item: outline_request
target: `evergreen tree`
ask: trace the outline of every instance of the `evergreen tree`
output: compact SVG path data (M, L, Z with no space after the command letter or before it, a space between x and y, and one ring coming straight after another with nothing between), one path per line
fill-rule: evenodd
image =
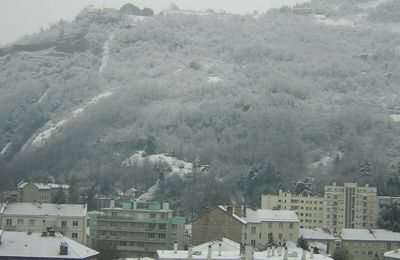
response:
M360 170L360 176L364 177L365 176L371 176L372 174L372 168L369 162L368 163L368 159L365 159L362 164Z
M66 203L67 200L64 192L61 188L59 190L58 188L52 199L52 203L58 204L62 204Z
M297 247L301 248L305 250L308 250L309 248L308 242L305 240L303 236L302 236L298 239L297 243Z
M395 232L400 232L400 209L397 205L397 203L394 203L382 211L377 222L379 228L381 228Z

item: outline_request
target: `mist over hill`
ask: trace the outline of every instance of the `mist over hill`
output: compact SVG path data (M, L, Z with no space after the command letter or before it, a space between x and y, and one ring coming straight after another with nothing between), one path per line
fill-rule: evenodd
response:
M157 183L157 188L152 195L152 199L169 200L182 212L196 214L203 206L229 202L259 203L259 195L264 192L272 193L282 188L302 193L320 193L322 185L332 181L356 181L378 186L380 194L399 194L399 152L400 46L396 18L385 14L400 6L397 1L384 1L373 6L371 1L316 1L293 8L285 7L262 14L234 15L212 12L197 13L181 11L177 7L153 16L150 9L92 10L84 9L73 22L60 22L47 30L24 38L14 45L0 50L0 190L12 190L20 180L51 181L74 183L79 195L75 199L92 204L93 196L136 187L141 195ZM183 167L190 162L192 171L184 175L174 173L174 167ZM141 154L144 162L127 164L123 162L135 154ZM162 154L164 161L151 160L150 154Z

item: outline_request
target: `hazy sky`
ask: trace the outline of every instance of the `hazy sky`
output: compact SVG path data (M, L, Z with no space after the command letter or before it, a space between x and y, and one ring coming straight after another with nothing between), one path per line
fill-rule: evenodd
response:
M114 7L118 8L124 4L130 2L142 8L147 7L154 9L156 13L163 9L168 8L171 2L175 3L182 9L188 9L203 10L207 9L224 10L233 13L245 13L255 11L263 12L272 7L278 7L284 4L294 4L305 0L0 0L0 44L5 44L11 42L24 35L39 31L41 27L46 28L50 23L54 23L61 19L66 20L72 20L81 9L88 5L93 5L99 7Z

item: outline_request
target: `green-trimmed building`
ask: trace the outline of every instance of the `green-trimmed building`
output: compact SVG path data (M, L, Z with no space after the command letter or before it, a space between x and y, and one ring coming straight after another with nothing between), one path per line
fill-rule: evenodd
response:
M185 220L183 217L173 217L173 211L169 209L169 203L165 203L151 202L147 203L134 201L125 203L124 202L121 208L112 207L108 208L103 208L99 212L89 215L90 223L90 246L100 251L102 258L109 259L117 257L156 257L156 250L169 249L173 249L174 245L174 241L177 241L179 250L184 248L184 242Z

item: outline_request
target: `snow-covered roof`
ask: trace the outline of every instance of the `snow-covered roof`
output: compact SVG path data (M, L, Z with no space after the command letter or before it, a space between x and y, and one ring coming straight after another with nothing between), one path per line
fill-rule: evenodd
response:
M231 216L244 224L250 223L273 222L291 222L295 223L299 222L299 220L295 212L296 211L282 210L276 210L258 209L256 210L248 208L246 210L246 216L239 216L233 212ZM219 206L217 207L226 212L227 212L227 206Z
M341 236L342 240L368 241L395 241L400 242L400 233L396 232L389 231L381 229L342 229L342 232L340 236Z
M390 251L384 253L384 257L386 258L393 259L400 259L400 250L399 249Z
M321 228L307 229L301 228L299 231L299 235L308 240L335 240L335 237L330 233L328 229Z
M10 203L8 204L4 204L2 208L0 213L1 213L5 216L9 215L30 216L58 216L58 215L66 217L82 217L86 216L86 206L82 204L81 205L77 204L62 204L40 203Z
M0 257L4 257L17 258L22 257L32 259L86 259L98 255L98 252L58 233L56 233L54 237L47 236L42 238L41 233L33 233L29 234L25 232L4 231L1 237L0 253ZM68 255L59 255L61 243L66 243L68 246Z
M229 251L221 251L221 255L218 254L218 252L212 251L211 258L207 258L207 251L197 251L193 250L193 254L192 258L200 260L211 259L239 260L241 259L240 252L239 250ZM188 251L184 250L178 250L175 254L173 250L157 250L157 253L160 260L168 259L181 260L186 259L190 259L188 256ZM251 254L245 259L259 260L283 260L283 251L280 257L276 251L274 256L268 254L268 251L263 251L261 252L255 252L253 259L252 259ZM288 248L288 260L302 260L302 249L298 248ZM313 259L318 260L334 260L327 256L320 254L314 254ZM311 259L310 253L306 251L306 258Z
M272 222L292 222L296 223L300 221L299 220L295 212L296 211L280 210L276 210L256 209L258 210L247 209L247 214L245 218L248 223Z
M34 185L40 190L51 189L57 189L61 188L63 189L67 189L71 186L67 185L60 184L48 183L49 184L41 183L31 183ZM18 188L22 188L30 182L21 182L18 184Z
M239 251L240 249L240 244L236 242L226 238L222 237L223 238L218 239L208 242L202 244L197 246L193 247L193 251L208 251L208 246L211 245L212 251L218 251L219 249L219 244L221 244L221 250L224 251Z

